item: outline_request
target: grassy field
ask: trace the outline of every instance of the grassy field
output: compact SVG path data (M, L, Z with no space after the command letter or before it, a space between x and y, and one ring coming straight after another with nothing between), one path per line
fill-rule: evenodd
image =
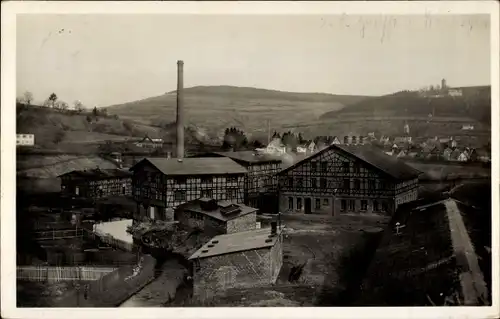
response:
M244 88L225 86L197 87L184 89L185 99L185 115L187 123L206 128L213 133L224 129L229 126L237 126L250 133L263 132L267 130L267 121L270 121L271 127L276 129L286 124L308 120L314 120L327 111L337 110L366 98L361 96L348 96L314 93L301 93L283 92L251 88ZM117 114L121 117L132 119L146 123L161 121L171 121L175 119L176 99L175 91L164 95L118 105L110 106L107 112Z
M450 164L422 163L420 162L406 161L406 164L424 173L422 178L427 179L436 180L447 179L460 178L491 177L491 169L486 167L468 165Z

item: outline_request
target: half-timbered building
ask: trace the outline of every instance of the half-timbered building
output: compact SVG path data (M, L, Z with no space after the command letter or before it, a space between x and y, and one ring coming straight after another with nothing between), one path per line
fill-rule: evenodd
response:
M279 173L279 201L280 211L298 211L308 213L318 213L335 215L343 213L356 212L368 212L393 213L399 205L417 199L418 177L420 172L406 165L399 159L385 155L382 151L374 149L369 146L332 145L327 148L291 166Z
M133 172L132 185L133 196L137 204L136 219L147 218L157 220L173 220L173 208L186 202L203 197L207 197L219 200L225 200L236 203L244 203L244 188L247 169L228 158L220 158L189 158L179 159L157 158L145 158L129 169Z
M198 155L202 157L227 157L246 168L248 172L245 185L245 204L254 207L263 208L264 201L268 201L270 196L277 194L277 173L282 169L282 161L279 157L252 151L236 151L232 152L214 152Z
M97 169L79 171L75 170L58 176L61 180L61 193L67 196L80 197L92 199L109 197L110 196L126 196L131 195L132 175L129 171L120 169Z

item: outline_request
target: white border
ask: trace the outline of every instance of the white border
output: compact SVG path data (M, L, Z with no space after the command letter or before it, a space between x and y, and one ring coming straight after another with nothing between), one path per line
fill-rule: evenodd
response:
M426 2L422 1L374 2L192 2L69 2L54 2L25 1L21 2L2 2L1 25L2 52L1 61L2 114L1 137L1 245L1 292L2 318L65 318L69 316L73 318L161 318L165 317L186 318L246 318L250 317L317 318L430 318L453 317L476 318L499 317L499 286L498 277L499 271L498 258L499 240L498 227L493 227L492 249L493 255L493 307L445 307L371 308L196 308L150 308L66 309L15 309L15 245L15 227L15 139L14 109L16 75L15 66L16 14L25 13L98 14L102 13L123 14L314 14L408 14L416 15L443 14L466 14L485 13L491 15L491 76L492 98L492 178L493 210L492 225L498 226L499 163L499 98L499 6L497 1L444 1Z

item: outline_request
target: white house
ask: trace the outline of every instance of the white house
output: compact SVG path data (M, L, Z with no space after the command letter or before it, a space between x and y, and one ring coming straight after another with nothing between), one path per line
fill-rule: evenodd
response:
M341 144L341 143L337 136L336 135L333 139L333 140L331 144L335 144L337 145Z
M462 126L462 130L474 130L474 126L470 124L467 124Z
M275 138L264 148L259 148L255 150L264 153L277 155L281 155L286 153L286 148L279 138Z
M33 146L35 143L35 138L34 134L17 134L16 139L16 145L19 146Z
M463 94L462 90L458 89L449 89L448 91L448 95L454 97L461 97Z
M307 153L307 149L308 151L307 147L301 146L297 146L297 153Z
M469 160L469 155L468 157L467 151L463 151L465 152L462 152L459 156L457 160L460 161L464 162Z

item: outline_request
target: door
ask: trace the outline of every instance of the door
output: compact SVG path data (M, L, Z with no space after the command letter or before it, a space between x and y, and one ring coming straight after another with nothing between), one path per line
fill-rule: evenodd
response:
M305 198L304 202L304 206L305 214L310 214L311 212L311 198Z

